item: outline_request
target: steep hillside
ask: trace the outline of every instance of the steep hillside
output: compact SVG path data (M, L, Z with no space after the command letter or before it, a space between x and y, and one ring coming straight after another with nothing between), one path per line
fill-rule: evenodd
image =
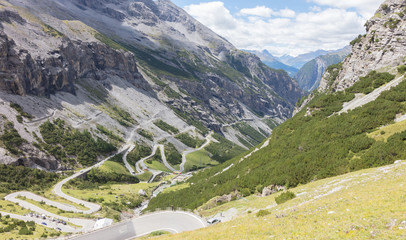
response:
M384 126L403 121L406 114L406 84L405 77L406 67L403 59L400 63L395 56L391 73L385 72L370 71L366 76L360 77L356 83L342 91L321 93L316 91L304 109L275 129L269 141L264 144L263 148L248 155L244 158L236 158L216 167L199 172L190 179L191 186L176 192L159 196L151 201L150 209L165 205L169 199L173 205L194 209L204 204L214 197L230 194L229 199L233 196L243 195L248 196L265 186L276 185L288 187L292 187L319 179L338 175L356 170L390 164L396 160L406 158L406 130L401 123L392 127L390 134L385 135ZM386 1L387 7L395 12L404 11L404 6L399 1ZM330 67L330 75L333 83L338 75L339 66ZM386 136L384 141L370 135L371 131ZM403 33L396 36L398 42L405 42L406 37ZM361 99L352 108L348 108L349 101ZM405 21L399 21L397 27L402 28L406 25ZM348 68L353 69L346 60L342 70L346 64ZM386 28L386 32L391 32L391 28ZM355 65L364 64L361 60ZM382 25L387 22L381 21Z
M406 239L405 231L406 227L405 206L404 199L406 193L404 189L406 170L406 161L399 161L395 164L383 167L359 171L341 176L317 181L291 189L297 197L282 204L277 204L275 200L280 194L276 193L266 197L259 195L252 196L230 203L222 205L208 211L203 211L202 214L209 217L215 214L215 218L222 219L222 223L216 224L204 229L195 231L162 237L157 239L274 239L288 239L293 238L306 239ZM226 223L231 218L235 218Z
M88 141L96 144L99 139L118 146L134 142L152 147L159 142L169 142L180 152L191 148L167 129L175 129L201 141L211 129L244 147L251 147L270 135L273 127L289 117L296 101L303 94L295 82L284 71L276 71L264 65L258 57L238 50L227 41L198 22L169 1L83 0L36 0L32 1L0 0L1 39L0 64L2 77L0 84L1 114L1 134L12 132L14 137L12 143L2 140L0 155L1 162L21 164L49 169L60 169L69 168L78 163L87 165L101 158L103 154L87 153L72 149L69 137L58 139L45 139L46 131L60 131L69 136L79 129ZM44 128L45 124L57 124L60 118L64 124L58 127ZM50 148L55 141L65 143L55 148ZM81 163L78 156L86 156Z
M296 68L285 64L281 62L275 57L266 50L260 51L243 50L249 52L250 52L258 56L262 61L264 63L268 66L274 69L280 69L284 70L292 77L300 70Z
M302 94L296 83L283 72L272 70L264 65L256 56L239 51L227 41L193 19L185 12L167 0L161 1L113 1L82 1L78 0L64 1L60 5L58 0L49 0L45 1L33 1L21 4L26 7L33 8L40 12L46 12L60 19L79 20L103 34L95 37L108 44L114 42L134 54L145 77L156 93L159 100L171 106L178 114L189 116L188 122L200 121L207 127L220 131L222 124L232 123L245 118L253 118L257 119L265 116L276 117L283 119L289 117L295 102ZM270 133L270 128L258 121L254 128L261 128ZM15 4L21 5L17 0Z
M295 74L294 78L298 83L300 87L306 91L310 92L317 88L320 84L320 81L323 75L329 66L335 64L342 62L345 58L351 51L351 47L346 47L339 51L320 56L308 62Z

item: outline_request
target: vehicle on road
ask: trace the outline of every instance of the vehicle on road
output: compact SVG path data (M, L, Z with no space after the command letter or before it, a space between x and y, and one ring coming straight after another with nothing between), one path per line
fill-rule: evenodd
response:
M47 223L43 222L41 224L45 226L47 226Z
M210 218L212 219L208 219L207 222L207 223L212 224L218 223L222 221L221 220L216 218Z

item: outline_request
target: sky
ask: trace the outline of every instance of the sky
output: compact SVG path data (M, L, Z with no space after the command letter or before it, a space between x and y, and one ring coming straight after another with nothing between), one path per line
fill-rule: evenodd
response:
M218 34L226 38L239 49L254 50L267 50L275 56L281 56L286 54L294 56L321 49L326 50L335 50L345 47L353 39L360 34L365 33L364 23L372 17L383 0L223 0L219 1L191 0L172 0L172 2L181 7L195 18Z

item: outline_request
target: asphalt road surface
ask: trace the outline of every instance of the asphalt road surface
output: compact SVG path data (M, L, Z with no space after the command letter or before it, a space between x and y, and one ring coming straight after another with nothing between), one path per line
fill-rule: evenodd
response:
M168 231L173 233L177 233L185 231L189 231L205 227L208 225L204 220L197 216L187 212L176 211L165 211L141 216L126 222L120 223L116 225L90 233L71 238L77 240L100 240L104 239L109 240L123 240L135 237L143 236L155 231L162 230Z

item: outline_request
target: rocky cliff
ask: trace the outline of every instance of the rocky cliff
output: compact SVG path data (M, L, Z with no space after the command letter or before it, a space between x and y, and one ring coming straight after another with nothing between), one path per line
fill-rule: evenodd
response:
M134 86L146 90L150 89L149 85L142 78L137 69L134 57L132 54L117 51L108 47L103 44L93 42L89 43L85 43L80 41L73 41L54 30L56 34L60 34L59 47L48 49L47 53L32 55L31 51L27 50L24 39L18 38L19 45L6 34L3 26L1 24L0 29L0 65L1 73L0 90L10 93L22 95L29 94L39 96L48 96L58 91L63 91L75 94L74 83L84 78L90 78L98 80L106 80L110 75L115 75L126 79L130 82L134 83ZM18 24L13 27L23 28L29 28L29 24L17 13L6 10L0 12L0 22L11 23ZM37 39L45 39L48 37L46 32L39 32L37 36L33 37ZM40 46L35 45L30 47L40 47Z
M325 91L330 89L334 91L338 90L342 90L352 85L361 77L367 75L371 70L384 71L395 71L397 66L405 63L406 47L406 2L402 0L386 0L380 7L375 14L365 25L367 33L358 37L351 42L352 50L350 57L346 58L338 75L333 81L329 81L328 75L322 79L320 84L319 91Z
M327 70L320 81L320 84L317 90L319 92L341 91L351 86L360 79L372 71L387 72L394 74L398 73L397 67L406 63L406 36L405 32L406 26L406 2L401 0L387 0L381 5L372 18L365 23L366 30L366 34L360 35L351 42L352 47L350 55L339 65L333 66ZM313 98L315 94L310 94L300 105L295 108L293 115L302 110Z
M74 166L75 160L61 163L61 158L51 149L43 149L40 128L47 120L63 119L69 127L89 131L93 137L113 142L118 146L123 142L137 142L151 146L158 140L171 142L180 153L189 147L154 124L159 119L190 135L202 139L211 129L244 147L252 147L270 134L275 123L279 123L290 116L295 102L303 93L292 78L282 71L276 71L266 66L254 55L245 53L237 49L226 40L195 20L182 10L169 1L79 0L36 0L30 1L0 0L0 74L0 109L3 114L4 124L13 123L16 130L24 141L14 153L6 151L7 146L0 141L0 162L12 161L29 166L36 158L37 166L49 169L62 169ZM26 156L25 145L30 147L31 160ZM12 107L15 102L19 106L17 111ZM0 131L0 135L8 133Z

